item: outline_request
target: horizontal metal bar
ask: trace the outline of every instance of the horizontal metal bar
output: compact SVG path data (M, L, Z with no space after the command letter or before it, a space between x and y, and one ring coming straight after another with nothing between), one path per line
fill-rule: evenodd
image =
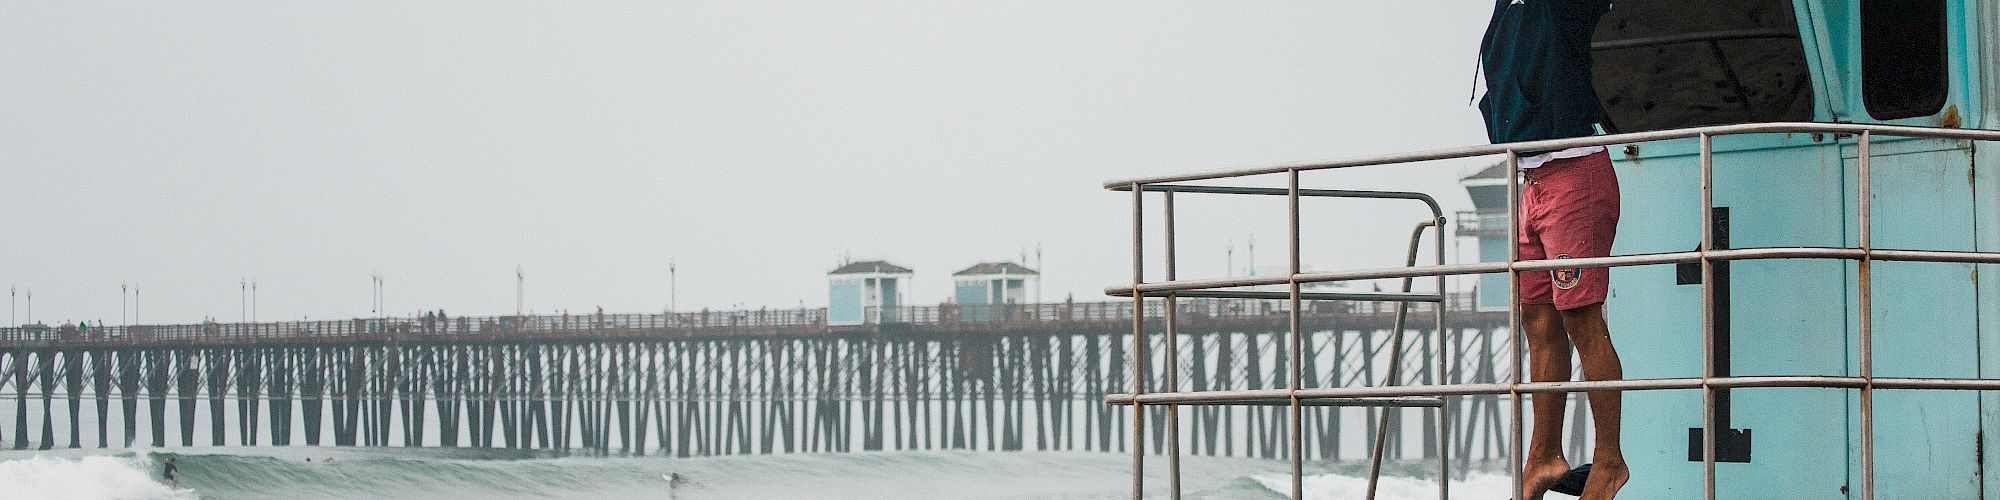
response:
M1878 377L1872 379L1874 389L1952 390L2000 390L2000 380L1986 379L1917 378L1886 378Z
M1702 251L1689 251L1586 258L1530 260L1516 263L1514 271L1536 271L1579 268L1595 268L1678 263L1695 263L1701 261ZM1706 252L1710 261L1795 259L1838 259L1857 260L1868 254L1861 249L1829 247L1765 247L1719 250ZM1989 258L2000 259L2000 253L1992 253Z
M1867 130L1875 135L1989 141L2000 141L2000 131L1863 124L1802 122L1770 122L1708 126L1597 136L1485 145L1359 157L1337 160L1309 161L1181 174L1114 180L1103 183L1106 189L1129 186L1241 177L1281 173L1293 170L1321 170L1506 154L1511 151L1538 151L1559 150L1577 147L1651 142L1696 137L1705 134L1716 136L1775 133L1813 133L1858 134Z
M1437 201L1430 195L1418 192L1354 190L1299 189L1297 194L1302 197L1318 197L1380 199L1401 199L1421 201L1430 206L1434 215L1442 217L1443 211ZM1167 184L1150 184L1140 187L1143 192L1164 192L1210 194L1248 195L1289 196L1292 192L1287 188L1272 188ZM1112 191L1130 191L1130 185L1116 187L1111 187Z
M1305 406L1356 407L1443 407L1443 399L1435 397L1372 397L1370 398L1348 398L1301 400L1300 405ZM1170 401L1155 401L1147 397L1143 403L1149 406L1162 405L1221 405L1244 406L1289 406L1291 398L1281 396L1273 398L1238 398L1222 399L1196 398L1176 398ZM1114 394L1106 397L1105 402L1112 405L1132 405L1132 397L1127 394ZM1200 394L1202 393L1150 393L1145 396ZM1282 393L1286 390L1275 390Z
M1157 292L1198 290L1288 284L1295 278L1301 283L1498 273L1510 271L1505 262L1382 268L1298 274L1294 276L1270 276L1168 281L1141 284L1138 289L1149 296ZM1711 261L1792 259L1833 259L1856 260L1868 255L1876 260L1965 263L2000 263L2000 252L1978 252L1862 249L1829 247L1773 247L1718 250L1707 252ZM1520 261L1511 268L1515 271L1536 271L1577 268L1597 268L1699 262L1702 252L1672 252L1575 259L1549 259ZM1124 293L1128 297L1133 286L1106 287L1106 294Z
M2000 263L2000 254L1984 252L1905 250L1894 250L1872 249L1866 253L1871 259L1880 261L1931 262L1946 263Z
M1507 272L1506 262L1487 263L1420 266L1371 269L1322 273L1302 273L1298 275L1300 282L1312 282L1434 276L1493 273ZM1215 289L1288 284L1292 281L1287 275L1271 276L1174 280L1141 284L1138 288L1141 293ZM1111 294L1121 292L1128 294L1134 288L1130 285L1106 288L1104 293ZM1338 276L1331 279L1324 276Z
M1681 390L1701 389L1704 381L1700 377L1676 378L1521 383L1517 386L1503 383L1416 385L1302 389L1295 391L1282 389L1153 393L1139 395L1136 400L1144 405L1195 402L1247 401L1296 398L1303 400L1506 394L1517 388L1522 393L1561 393L1607 391ZM1863 377L1829 376L1736 376L1711 378L1707 385L1718 388L1831 388L1852 389L1871 385L1871 379ZM1872 378L1872 388L1879 389L1956 390L2000 391L2000 379L1928 378ZM1107 402L1129 402L1135 398L1128 394L1113 394L1106 397Z
M1686 33L1668 35L1593 42L1591 48L1595 50L1612 50L1667 45L1685 43L1753 39L1799 39L1799 33L1794 28L1755 28L1751 29L1729 30Z
M1386 292L1301 292L1298 297L1303 300L1316 301L1361 301L1384 302L1442 302L1443 298L1436 294ZM1160 297L1171 295L1183 298L1258 299L1289 300L1292 295L1287 291L1194 290L1177 292L1147 292L1143 294L1148 297ZM1132 293L1129 286L1117 290L1114 296L1130 297Z
M1317 406L1434 406L1438 396L1467 396L1471 394L1506 394L1509 384L1445 384L1441 386L1373 386L1369 388L1303 388L1296 393L1301 403ZM1205 390L1201 392L1148 392L1137 397L1143 404L1287 404L1295 393L1282 387L1265 390ZM1557 392L1589 392L1593 390L1690 390L1702 386L1701 378L1641 378L1637 380L1583 380L1579 382L1535 382L1519 385L1522 391L1548 395ZM1710 380L1710 385L1719 388L1859 388L1868 384L1868 379L1857 376L1725 376ZM2000 381L1989 378L1874 378L1874 387L1883 390L2000 390ZM535 402L554 400L554 396L444 396L427 394L419 400L501 400L505 402ZM563 396L572 400L609 400L614 403L645 399L638 396L623 399L616 396ZM295 394L279 400L343 400L341 395L301 396ZM1103 400L1109 404L1132 404L1132 394L1108 394ZM207 400L217 395L201 392L195 395L165 396L170 400ZM40 393L0 392L0 398L23 396L29 400L43 400ZM680 396L673 398L653 394L667 400L722 400L722 396ZM804 396L763 396L772 400L809 400ZM79 398L96 398L96 392L82 392ZM239 392L224 392L224 398L237 398ZM51 396L59 399L71 396Z

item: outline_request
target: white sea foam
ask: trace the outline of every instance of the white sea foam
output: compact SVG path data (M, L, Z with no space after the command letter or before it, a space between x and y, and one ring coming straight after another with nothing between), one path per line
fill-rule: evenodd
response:
M199 497L218 499L283 497L289 500L343 500L354 498L433 500L493 500L567 498L684 498L697 500L782 499L906 499L961 498L989 500L1130 498L1130 457L1115 453L922 451L699 457L564 457L512 450L293 447L270 448L191 448L176 453L185 476L181 486L198 488ZM166 455L128 451L56 449L44 452L0 451L0 499L198 499L192 490L172 491L157 482L158 460ZM1220 500L1265 499L1289 491L1285 462L1260 459L1183 456L1182 487L1189 497ZM1409 477L1424 472L1421 463L1397 463L1385 468L1380 498L1436 498L1435 482ZM1360 498L1367 482L1349 470L1344 474L1311 474L1305 481L1307 499ZM1469 479L1452 483L1455 498L1508 498L1510 480L1476 464ZM1148 456L1146 497L1167 497L1164 458ZM678 473L688 482L677 488L661 476Z
M1303 490L1305 499L1348 499L1364 497L1367 487L1366 477L1331 474L1319 474L1303 477ZM1450 485L1452 497L1481 498L1508 498L1512 483L1510 476L1490 473L1472 472L1465 479L1452 481ZM1377 499L1437 499L1438 485L1434 480L1384 476L1378 482ZM1289 476L1281 475L1259 475L1254 477L1261 485L1275 492L1290 492Z
M23 459L0 461L0 491L10 498L28 498L58 500L193 499L198 497L190 490L175 491L151 478L142 459L129 457L87 456L75 459L35 456Z

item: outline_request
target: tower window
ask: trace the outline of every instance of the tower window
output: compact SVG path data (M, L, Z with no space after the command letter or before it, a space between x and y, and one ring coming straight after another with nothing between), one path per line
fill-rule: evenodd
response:
M1932 115L1942 108L1947 98L1945 0L1862 0L1860 4L1862 91L1864 103L1870 116L1880 121Z
M1781 121L1810 121L1813 117L1813 92L1791 0L1682 0L1678 1L1621 1L1605 14L1593 34L1594 85L1613 126L1619 132L1635 132L1720 124Z

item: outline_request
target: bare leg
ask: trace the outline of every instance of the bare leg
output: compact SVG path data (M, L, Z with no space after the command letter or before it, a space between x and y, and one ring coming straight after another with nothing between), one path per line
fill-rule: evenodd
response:
M1616 391L1595 391L1589 393L1588 400L1595 430L1593 466L1581 498L1585 500L1612 500L1629 478L1629 470L1622 455L1620 443L1621 429L1621 393ZM1571 340L1576 347L1586 381L1621 380L1623 376L1621 362L1609 336L1601 303L1562 311L1562 319Z
M1533 431L1523 466L1523 489L1519 498L1530 500L1541 499L1546 491L1565 476L1570 467L1562 455L1561 446L1563 418L1566 408L1566 396L1556 394L1537 394L1531 396L1533 413ZM1521 316L1529 360L1529 372L1532 382L1569 381L1571 372L1571 344L1558 311L1551 304L1521 304Z

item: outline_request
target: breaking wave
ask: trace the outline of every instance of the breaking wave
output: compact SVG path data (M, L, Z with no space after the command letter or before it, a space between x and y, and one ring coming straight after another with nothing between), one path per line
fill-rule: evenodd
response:
M0 462L0 491L12 498L28 498L58 500L135 499L165 499L196 498L187 490L173 490L149 477L143 459L128 453L121 456L85 456L74 458L37 456Z
M535 451L453 449L278 447L274 448L193 448L171 453L157 451L56 450L40 452L0 452L0 490L13 498L90 499L187 499L284 498L288 500L382 498L493 500L523 498L833 499L856 498L1094 499L1130 498L1129 455L1081 452L875 452L836 454L758 455L692 458L567 456ZM1183 489L1189 499L1279 499L1289 490L1284 461L1187 456L1183 464ZM1435 485L1423 463L1391 466L1382 482L1380 498L1436 498ZM1348 466L1306 477L1307 498L1357 498L1366 483ZM1504 475L1473 471L1465 480L1453 482L1454 496L1504 498L1510 482ZM1148 496L1165 496L1165 462L1154 457L1147 464ZM162 461L177 456L182 489L171 490L154 478Z

